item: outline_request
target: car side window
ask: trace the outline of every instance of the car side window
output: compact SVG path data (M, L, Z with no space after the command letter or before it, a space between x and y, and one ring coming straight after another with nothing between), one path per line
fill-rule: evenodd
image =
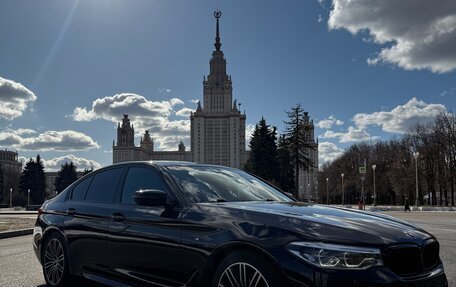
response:
M91 182L92 182L93 176L89 176L91 177L88 177L83 180L74 187L72 193L72 200L84 200L87 190Z
M91 201L108 202L112 202L115 198L115 194L120 177L122 174L123 168L121 167L119 168L114 168L102 171L96 174L95 174L86 196L85 200Z
M130 167L128 171L122 193L122 198L120 202L130 204L136 204L134 200L134 192L139 190L152 189L167 191L166 185L156 172L148 168L142 167Z

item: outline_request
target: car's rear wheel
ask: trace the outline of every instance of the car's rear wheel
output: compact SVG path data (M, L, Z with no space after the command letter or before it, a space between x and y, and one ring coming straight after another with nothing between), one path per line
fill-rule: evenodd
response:
M248 287L252 286L257 287L272 287L279 286L280 278L277 271L274 268L272 264L261 255L247 251L245 252L237 252L230 254L221 262L216 271L213 280L212 287Z
M71 286L73 282L70 282L69 266L68 261L68 253L66 248L65 242L62 236L56 233L49 236L45 241L43 248L42 258L43 272L47 286L54 287Z

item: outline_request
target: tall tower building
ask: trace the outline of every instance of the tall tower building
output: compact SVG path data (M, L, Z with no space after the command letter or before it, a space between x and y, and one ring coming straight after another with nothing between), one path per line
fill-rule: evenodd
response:
M212 54L210 62L210 72L208 76L204 78L203 85L203 107L199 102L195 112L190 115L191 125L191 144L192 160L196 162L221 165L239 168L245 163L245 126L246 116L239 111L236 99L233 103L232 94L232 87L231 76L227 75L226 70L226 61L221 50L219 19L223 13L217 10L214 14L216 21L216 26L215 49Z
M118 123L117 132L117 145L113 144L113 163L123 162L127 161L138 160L139 156L137 151L133 148L135 147L134 142L134 128L130 121L130 120L126 114L123 116L122 123Z

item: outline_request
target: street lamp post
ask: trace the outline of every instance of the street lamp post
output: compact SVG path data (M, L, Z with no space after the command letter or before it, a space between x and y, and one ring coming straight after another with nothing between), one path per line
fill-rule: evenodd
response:
M341 187L342 191L342 207L344 204L344 173L341 173L342 185Z
M316 179L315 184L315 202L318 203L318 182Z
M419 203L419 195L418 178L418 172L417 163L419 155L419 152L417 151L413 153L413 155L415 159L415 164L416 182L416 191L415 206L418 207Z
M12 208L12 194L13 190L14 189L10 188L10 208Z
M329 189L328 185L329 181L329 178L326 178L326 191L327 191L326 193L327 205L329 205Z
M376 164L374 164L372 165L373 173L373 198L374 196L373 201L373 205L376 206L377 206L377 202L376 187L376 175L375 177Z
M31 205L30 204L30 189L28 189L28 195L27 202L27 206Z
M309 197L309 201L311 197L310 186L310 181L307 185L307 196Z
M365 176L362 176L361 178L362 182L361 195L361 209L365 210L365 197L364 190L365 180Z

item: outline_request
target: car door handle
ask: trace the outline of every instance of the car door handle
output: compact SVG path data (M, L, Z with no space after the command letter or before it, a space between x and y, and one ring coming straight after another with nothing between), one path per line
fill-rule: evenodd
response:
M125 216L123 214L119 213L115 213L111 215L111 219L114 221L119 222L121 222L125 220Z
M70 208L67 210L67 214L70 215L75 215L76 213L76 209L72 208Z

